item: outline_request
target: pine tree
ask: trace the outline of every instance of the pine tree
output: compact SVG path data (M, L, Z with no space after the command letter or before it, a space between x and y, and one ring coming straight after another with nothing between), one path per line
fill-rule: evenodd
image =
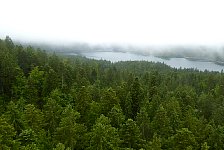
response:
M132 116L132 101L131 97L130 92L129 92L126 97L124 107L125 105L124 109L124 113L126 117L126 119L132 118L133 114Z
M26 128L30 128L36 132L38 132L43 128L44 124L44 117L42 112L32 104L27 104L25 107L24 113L23 116L22 115L25 125Z
M121 126L123 123L125 119L125 117L122 112L122 108L121 110L120 105L115 105L111 110L108 115L108 117L109 117L111 121L111 125L116 128L122 127Z
M86 119L87 113L90 108L91 98L88 87L84 86L82 86L79 90L77 94L77 98L75 102L75 109L80 113L82 122L86 121Z
M218 126L218 127L214 129L209 137L208 141L208 145L209 144L211 149L224 149L224 143L223 145L224 141L224 126Z
M35 105L39 107L37 108L42 108L44 104L43 103L42 93L43 89L44 75L44 71L42 71L38 68L40 67L35 67L31 72L29 75L28 80L28 84L27 91L26 95L27 95L26 97L29 101L29 103L35 104Z
M142 101L143 97L142 96L142 91L141 86L139 82L139 79L137 78L136 77L132 85L130 93L132 101L131 100L132 104L132 118L135 119L137 115L137 114L140 110L140 105Z
M86 123L88 128L92 127L92 126L95 122L98 117L100 117L101 113L101 109L102 109L100 104L98 102L92 101L94 102L90 103L90 108L87 113L87 119Z
M102 104L102 108L103 114L107 115L110 110L116 105L119 105L119 100L116 95L116 92L111 88L109 88L105 90L103 94L102 92L101 102Z
M150 128L150 119L147 112L146 113L146 109L143 105L140 110L140 113L138 113L137 118L137 124L139 125L141 133L143 137L143 139L144 139L148 140L150 137L151 132L152 132Z
M131 148L136 149L144 148L144 142L141 138L142 136L140 132L139 128L136 123L136 122L131 119L128 119L122 126L120 129L120 136L122 140L122 143L123 147Z
M161 142L161 138L155 133L153 136L153 138L151 142L150 143L150 149L153 150L161 150L162 145Z
M7 105L7 109L4 115L5 115L5 117L8 121L9 123L13 125L14 128L17 133L20 133L24 127L24 123L22 119L22 114L18 107L18 105L17 105L12 101Z
M80 115L78 112L73 109L71 105L68 105L62 113L62 118L58 128L56 128L56 140L59 142L63 143L66 147L71 147L69 148L74 149L79 146L77 145L80 144L82 143L78 143L78 142L82 136L85 132L85 128L84 125L77 123L77 119L79 119Z
M49 130L50 135L52 136L59 124L62 110L62 107L56 102L57 101L51 98L47 98L46 100L46 104L45 104L43 109L45 120L46 124L45 122L45 127L48 132Z
M167 112L161 104L160 106L156 112L156 113L153 119L152 124L153 130L155 134L155 132L159 135L163 137L169 137L172 132L172 129L170 125L170 121L167 115Z
M173 148L176 149L186 149L191 147L192 148L196 149L197 145L197 143L194 136L191 131L190 132L187 128L183 128L179 130L178 130L176 134L173 137Z
M180 128L181 124L181 116L182 118L181 108L178 101L177 102L176 98L172 97L168 99L168 100L164 102L164 106L166 110L167 114L168 119L169 117L170 122L170 126L171 126L173 131L175 132L176 130Z
M16 140L15 142L14 138L16 134L16 133L12 125L8 124L5 118L1 117L0 118L0 149L5 150L5 149L7 150L13 147L16 143Z
M120 142L121 142L118 134L117 129L111 126L110 121L108 118L103 115L101 115L96 121L96 122L92 129L90 133L89 132L90 143L87 149L92 150L97 150L114 149L119 149Z

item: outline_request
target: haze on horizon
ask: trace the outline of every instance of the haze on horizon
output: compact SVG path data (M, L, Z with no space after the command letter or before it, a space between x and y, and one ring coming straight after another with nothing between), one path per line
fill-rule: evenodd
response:
M224 45L224 22L223 17L224 11L223 6L224 2L220 0L132 0L47 0L6 0L0 0L1 5L0 14L0 37L3 38L8 35L14 40L30 42L45 42L66 44L76 42L86 42L92 44L112 43L119 44L146 45Z

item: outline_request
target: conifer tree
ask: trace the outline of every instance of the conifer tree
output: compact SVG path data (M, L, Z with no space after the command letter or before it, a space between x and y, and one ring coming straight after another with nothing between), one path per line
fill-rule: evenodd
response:
M90 143L87 149L92 150L97 150L114 149L119 149L119 146L121 141L118 134L117 129L111 126L110 121L108 118L103 115L101 115L96 121L96 122L92 129L90 133L89 132Z

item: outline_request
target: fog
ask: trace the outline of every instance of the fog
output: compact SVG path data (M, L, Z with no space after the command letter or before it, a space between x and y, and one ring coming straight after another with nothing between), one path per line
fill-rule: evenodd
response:
M224 44L224 28L223 16L224 12L223 5L223 1L215 0L168 0L140 0L96 0L92 1L88 0L29 0L22 0L18 1L14 0L2 0L0 12L0 34L3 36L8 35L14 39L19 40L62 43L83 42L102 44L103 43L131 44L142 45L158 45L177 44L184 45L192 44L209 45Z
M21 44L25 46L27 46L31 45L37 48L40 48L45 50L54 51L58 53L69 54L73 53L74 54L90 53L95 52L120 52L125 53L127 52L144 56L150 56L150 55L166 59L173 58L185 58L193 60L207 61L224 62L224 46L220 45L165 45L151 45L143 46L127 44L93 44L81 42L75 42L71 44L62 44L58 43L56 44L52 43L36 42L26 42L16 41L17 44Z
M28 43L35 44L48 49L53 49L63 51L88 51L93 50L116 51L127 51L147 55L151 54L155 55L187 57L196 56L202 58L214 59L219 57L223 58L224 32L224 22L223 17L224 11L223 6L224 2L220 0L168 0L140 0L82 0L22 0L18 1L14 0L0 0L1 4L0 15L0 38L4 38L7 34L15 41L19 43Z

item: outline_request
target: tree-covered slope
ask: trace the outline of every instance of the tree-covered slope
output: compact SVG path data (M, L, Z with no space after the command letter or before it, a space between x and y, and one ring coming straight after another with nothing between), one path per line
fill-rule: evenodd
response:
M61 56L28 46L15 45L9 37L0 41L0 149L21 149L23 150L34 149L46 150L44 149L65 150L73 149L82 150L91 150L144 149L148 150L169 149L224 149L224 74L217 72L202 72L192 69L173 69L164 64L141 61L133 61L113 63L106 61L99 61L77 56Z

